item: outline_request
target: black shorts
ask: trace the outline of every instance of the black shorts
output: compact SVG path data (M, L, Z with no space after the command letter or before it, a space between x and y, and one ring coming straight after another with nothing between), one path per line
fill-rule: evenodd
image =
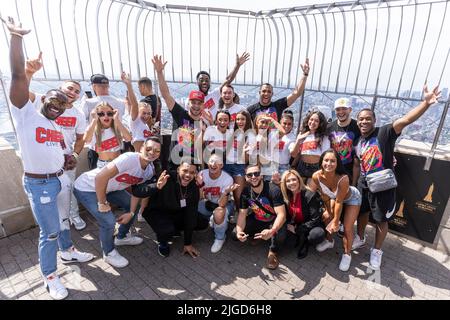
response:
M396 203L396 189L392 189L376 193L372 193L368 188L363 188L359 186L357 187L361 193L362 198L362 202L360 210L359 215L371 212L373 220L378 223L385 222L389 221L393 219L395 215Z

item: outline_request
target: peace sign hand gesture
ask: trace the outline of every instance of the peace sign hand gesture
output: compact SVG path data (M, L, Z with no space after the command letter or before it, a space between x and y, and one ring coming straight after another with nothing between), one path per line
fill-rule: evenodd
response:
M158 190L160 190L164 187L168 180L170 176L165 169L161 174L159 178L158 179L156 186L157 186Z

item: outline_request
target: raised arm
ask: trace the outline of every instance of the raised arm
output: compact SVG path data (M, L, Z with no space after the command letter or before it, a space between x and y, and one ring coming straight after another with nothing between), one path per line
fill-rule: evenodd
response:
M23 50L23 44L22 37L32 31L23 29L21 23L15 23L13 18L8 17L8 23L2 18L2 22L5 23L11 35L10 46L10 57L11 75L10 98L11 101L14 106L20 109L29 101L29 82L26 76L25 69L25 62Z
M127 88L127 96L130 109L129 111L131 118L133 121L137 118L138 114L138 102L132 86L130 75L125 73L126 72L122 72L121 77L122 81L123 81Z
M165 79L164 74L164 68L168 61L164 62L163 63L162 57L157 55L155 55L152 60L152 62L154 66L155 71L157 75L161 95L165 101L169 111L171 111L175 105L175 101L173 97L171 96L170 91Z
M303 94L306 84L310 69L309 64L309 60L310 59L306 58L305 62L301 67L303 72L303 76L297 86L292 92L292 93L287 96L287 105L290 106Z
M222 84L222 86L227 84L231 84L232 80L233 82L241 66L250 59L250 54L247 52L245 52L239 57L237 53L236 56L236 63L233 69Z
M35 59L30 59L26 61L25 71L28 82L31 83L32 78L34 74L40 70L43 66L42 56L42 52L40 52L38 57ZM33 102L35 101L36 95L31 91L29 91L29 99Z
M393 127L396 133L399 134L402 132L403 128L412 123L422 116L428 109L431 105L437 102L440 97L440 93L438 86L434 87L432 91L428 91L427 85L424 85L424 98L422 102L417 106L408 112L407 114L393 122Z

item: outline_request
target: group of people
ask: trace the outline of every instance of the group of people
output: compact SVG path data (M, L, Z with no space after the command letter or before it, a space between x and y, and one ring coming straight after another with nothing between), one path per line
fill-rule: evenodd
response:
M310 69L308 58L301 67L303 75L294 90L286 97L273 101L273 86L268 83L261 84L258 102L248 107L241 105L231 84L241 67L249 58L248 52L236 57L236 64L221 86L210 92L210 75L203 70L197 74L198 89L190 92L184 107L174 101L164 77L165 61L156 54L152 60L157 77L160 93L173 119L172 139L168 167L162 168L160 131L161 101L154 93L150 79L142 77L138 83L142 101L137 100L129 75L122 73L122 79L128 90L124 101L109 95L109 79L101 74L92 75L91 82L95 97L83 99L79 108L74 106L81 93L81 85L70 79L43 95L30 92L30 82L34 73L42 67L42 55L34 60L24 61L22 37L30 32L10 18L5 23L11 35L10 58L12 72L10 94L12 113L24 168L24 189L29 199L33 214L40 228L39 259L45 285L53 299L63 299L69 294L57 275L57 252L59 247L62 263L91 261L95 256L75 249L70 237L70 224L80 231L86 224L79 216L78 203L82 205L97 221L100 231L99 237L105 261L116 268L126 267L129 262L115 247L123 245L139 245L144 239L131 233L130 229L137 217L148 223L156 234L159 255L169 257L172 238L184 236L183 252L195 258L200 254L193 244L193 231L213 228L215 237L210 252L218 253L225 243L229 222L236 223L230 237L235 241L257 243L263 240L270 242L266 268L275 269L279 266L279 253L282 248L297 248L297 258L305 258L312 244L319 253L334 247L334 235L343 232L343 251L338 269L346 271L350 268L352 251L367 244L365 231L370 213L376 224L375 242L370 254L370 266L376 270L381 267L382 245L395 209L395 189L373 193L368 189L366 178L371 173L394 167L394 145L403 128L415 121L441 96L438 88L424 88L423 101L405 115L389 124L377 128L375 113L369 108L360 110L355 119L351 118L351 101L346 98L337 99L334 106L337 119L329 124L320 111L311 111L305 116L298 134L293 133L294 115L288 108L303 94ZM89 147L88 158L90 170L75 178L77 159L85 144ZM118 217L112 211L119 208L125 212ZM115 236L116 222L120 225ZM357 233L352 230L356 221Z

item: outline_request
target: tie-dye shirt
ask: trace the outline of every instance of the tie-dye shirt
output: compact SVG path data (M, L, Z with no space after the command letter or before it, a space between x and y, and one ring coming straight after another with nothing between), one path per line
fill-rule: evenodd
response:
M329 138L331 146L340 156L342 163L346 169L348 174L352 173L353 160L355 155L355 149L356 143L360 136L360 131L357 125L356 120L352 119L349 125L345 127L339 126L336 120L329 124L328 128Z
M246 187L242 193L241 198L240 209L250 209L254 215L256 220L264 222L270 222L276 219L276 214L274 208L280 206L284 205L284 203L280 188L277 186L265 180L262 192L260 194L256 194L252 191L250 186ZM259 205L255 203L259 201ZM262 209L261 206L265 208L265 210Z
M375 172L388 168L393 169L393 162L395 142L399 136L393 128L392 124L388 124L381 127L377 127L368 137L360 137L356 147L356 155L360 161L361 173L361 177L364 177L369 174Z

